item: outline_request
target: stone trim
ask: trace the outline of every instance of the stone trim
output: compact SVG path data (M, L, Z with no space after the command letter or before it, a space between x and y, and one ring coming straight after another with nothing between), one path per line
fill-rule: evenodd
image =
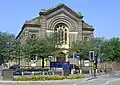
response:
M83 32L85 30L91 31L94 31L96 29L92 28L83 28Z
M51 30L50 30L46 30L46 32L55 32Z
M72 28L68 30L71 31L71 29L75 28L74 27L74 25L73 21L68 18L63 16L58 16L60 17L56 16L58 17L54 17L48 25L48 29L52 28L53 31L55 27L55 26L60 23L66 24L68 27L68 28Z
M69 34L78 34L78 32L69 32Z

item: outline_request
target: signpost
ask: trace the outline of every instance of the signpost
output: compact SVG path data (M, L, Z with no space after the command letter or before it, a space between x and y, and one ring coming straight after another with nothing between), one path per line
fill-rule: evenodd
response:
M95 57L94 56L94 51L90 51L89 53L89 57L90 61L94 61Z
M98 55L97 61L98 65L97 63L98 67L97 65L99 73L100 73L100 65L101 59Z
M93 73L93 72L92 68L93 70L92 66L93 67L92 63L93 63L95 59L94 55L94 51L90 51L89 54L89 59L91 63L91 67L90 72L89 70L91 77Z
M101 60L99 56L97 59L98 64L99 63L100 63Z

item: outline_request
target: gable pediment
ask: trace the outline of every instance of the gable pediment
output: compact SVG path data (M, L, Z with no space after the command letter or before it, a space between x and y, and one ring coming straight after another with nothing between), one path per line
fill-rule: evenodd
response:
M59 14L63 13L67 15L69 15L77 19L82 19L84 17L82 15L77 13L64 4L60 4L56 6L54 6L54 7L47 10L44 9L43 8L39 14L42 15L46 15L48 19L49 18L55 16Z

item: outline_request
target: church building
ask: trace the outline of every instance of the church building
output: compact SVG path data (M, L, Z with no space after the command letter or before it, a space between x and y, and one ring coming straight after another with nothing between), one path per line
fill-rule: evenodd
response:
M80 12L76 12L74 11L70 8L64 4L62 3L60 3L60 4L49 9L41 9L40 13L39 11L39 16L35 18L25 22L22 27L21 30L18 35L17 38L18 39L21 41L23 41L28 37L33 38L37 38L37 37L41 38L45 38L45 36L49 36L50 35L56 31L61 33L62 35L61 34L62 44L62 48L69 49L73 41L87 39L85 40L89 40L90 37L93 37L94 31L94 29L92 25L90 25L83 20L83 16ZM67 51L68 50L64 50L63 53L66 53Z

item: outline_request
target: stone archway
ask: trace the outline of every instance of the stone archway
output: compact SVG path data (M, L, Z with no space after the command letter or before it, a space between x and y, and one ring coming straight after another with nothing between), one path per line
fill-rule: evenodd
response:
M66 61L65 54L62 52L61 51L58 55L60 56L56 58L56 61L59 62L65 62Z

